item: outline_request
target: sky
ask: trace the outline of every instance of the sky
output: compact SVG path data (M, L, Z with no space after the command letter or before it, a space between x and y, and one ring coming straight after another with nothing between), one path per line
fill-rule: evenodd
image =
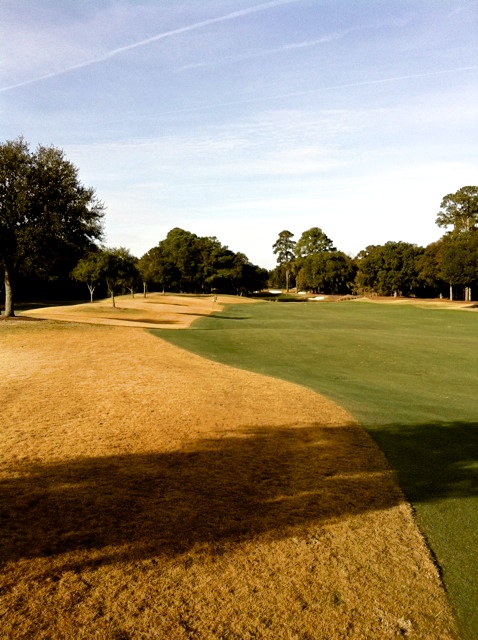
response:
M276 265L272 247L282 229L292 232L296 241L310 227L320 227L339 249L353 256L369 245L401 240L424 246L444 235L434 222L444 195L478 182L478 4L476 0L89 0L0 0L0 142L23 136L33 150L38 144L58 146L78 168L81 183L93 188L106 207L104 243L109 247L126 247L139 258L177 226L200 236L215 236L233 251L245 253L252 263L271 269Z

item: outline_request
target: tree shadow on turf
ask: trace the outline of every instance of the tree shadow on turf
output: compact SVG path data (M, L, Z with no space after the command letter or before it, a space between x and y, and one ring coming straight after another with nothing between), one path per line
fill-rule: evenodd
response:
M444 572L443 576L457 615L463 638L477 638L478 626L478 558L477 554L478 510L478 422L455 421L412 425L389 424L378 428L370 427L369 432L385 453L390 463L396 471L400 485L410 502L414 505L420 524L428 538L431 549Z
M51 463L27 463L9 469L9 476L0 485L0 561L49 556L80 550L104 550L104 563L118 560L117 549L122 545L133 545L138 557L180 554L204 544L214 547L239 543L264 535L281 538L291 535L312 522L323 523L351 514L387 508L402 501L402 496L380 451L363 430L352 425L333 428L315 427L265 428L221 434L216 438L198 440L181 450L90 458L80 458Z
M391 465L396 471L402 488L411 502L416 503L431 502L445 498L458 498L478 496L478 423L458 421L412 425L391 424L379 427L371 427L367 430L385 454Z
M362 430L353 425L333 428L315 427L273 428L220 434L217 438L199 440L182 450L66 460L53 463L28 463L11 468L0 485L0 561L60 555L67 552L102 552L93 564L112 563L133 556L141 558L163 555L174 556L205 545L219 553L225 547L261 537L279 539L299 534L301 529L313 523L319 526L350 515L391 508L404 500L379 449ZM455 424L449 425L390 426L373 432L375 438L388 452L400 449L402 453L392 460L402 477L401 460L407 458L407 492L413 500L434 501L446 497L478 495L478 476L477 425ZM428 452L427 463L424 458L425 444ZM93 561L85 557L82 566Z

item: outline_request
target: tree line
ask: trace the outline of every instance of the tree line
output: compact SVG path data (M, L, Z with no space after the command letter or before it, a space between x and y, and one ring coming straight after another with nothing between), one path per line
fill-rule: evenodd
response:
M282 231L272 248L277 257L277 266L270 275L270 285L279 288L303 290L328 294L368 294L386 296L442 297L472 299L472 289L478 287L478 186L466 186L443 198L435 221L438 226L451 229L436 242L424 247L405 242L388 242L383 245L369 245L353 258L335 248L332 241L320 228L314 227L302 233L298 241L293 240L294 234L287 230Z
M67 160L62 150L40 145L33 152L23 137L0 144L0 266L4 273L5 316L14 316L14 300L21 286L33 282L39 289L42 281L47 283L80 281L88 287L91 301L97 289L109 291L114 306L116 293L134 292L141 288L145 294L147 288L192 293L226 293L240 295L263 289L267 284L269 274L267 270L251 263L244 253L232 251L215 237L202 237L179 228L172 229L168 235L139 259L124 247L112 248L102 245L103 233L104 204L97 197L94 189L81 184L77 167Z
M267 285L268 271L252 264L244 253L235 253L222 244L214 237L202 237L179 228L173 228L166 237L139 259L135 257L125 248L110 248L97 247L80 260L72 272L72 277L87 284L91 301L95 289L103 280L106 284L114 305L115 292L128 290L132 294L142 288L144 296L148 288L189 293L222 293L238 295L250 294L254 291L263 289Z
M215 237L203 237L179 228L172 229L165 238L138 259L125 247L111 248L102 245L105 206L98 198L94 189L81 184L77 168L67 159L61 149L40 145L32 152L23 137L0 144L0 263L4 276L5 315L14 315L14 299L20 287L33 278L36 284L62 282L73 288L75 281L87 286L92 300L95 292L108 290L114 306L116 293L156 290L164 290L191 293L225 293L245 295L270 287L336 294L358 293L362 294L464 297L471 300L472 288L478 286L478 187L468 186L444 197L436 221L440 227L451 228L439 241L423 247L403 242L389 242L384 245L370 245L353 258L335 248L331 239L317 226L305 231L295 243L291 231L283 230L272 247L278 266L270 272L250 262L245 254L233 252Z

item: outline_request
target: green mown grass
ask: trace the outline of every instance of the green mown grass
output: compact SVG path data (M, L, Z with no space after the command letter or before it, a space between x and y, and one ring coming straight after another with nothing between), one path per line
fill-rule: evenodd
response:
M418 523L427 538L439 565L464 638L471 640L478 637L478 313L403 305L383 305L363 302L279 304L265 302L252 305L228 305L223 313L200 319L187 331L152 331L176 345L217 361L280 378L309 387L331 398L350 411L376 440L397 472L400 484L415 509Z

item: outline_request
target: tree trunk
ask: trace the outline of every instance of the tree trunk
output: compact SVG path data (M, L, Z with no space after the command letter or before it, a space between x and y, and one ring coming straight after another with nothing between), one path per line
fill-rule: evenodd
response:
M286 269L286 291L288 294L289 290L289 281L290 273L289 269Z
M449 297L451 302L453 299L453 286L450 282L450 295Z
M93 295L95 288L95 286L88 285L88 287L90 294L90 301L92 304L93 300Z
M115 291L111 290L111 297L112 303L112 307L115 308L115 297L114 292Z
M5 317L15 317L14 308L13 296L12 281L12 277L11 273L8 268L5 268L4 280L5 292Z
M143 297L146 298L147 296L147 283L145 282L143 282Z

